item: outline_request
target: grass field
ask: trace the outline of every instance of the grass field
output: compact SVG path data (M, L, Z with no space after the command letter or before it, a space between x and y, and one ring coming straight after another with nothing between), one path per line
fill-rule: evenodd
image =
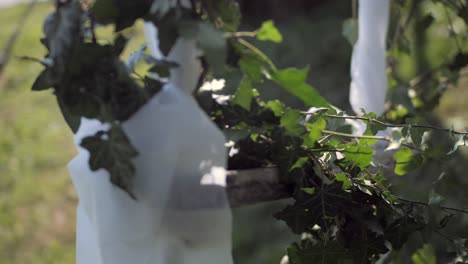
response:
M17 60L13 58L0 81L0 264L33 264L74 263L74 235L76 196L66 166L75 153L71 138L71 133L66 126L50 91L42 92L30 92L30 86L43 66L35 63ZM46 3L39 3L26 22L25 28L19 37L12 55L17 56L26 55L34 57L42 57L46 51L39 41L42 35L42 22L48 12L52 11L52 6ZM468 112L466 105L468 98L468 89L466 83L450 90L437 111L439 117L450 116L449 122L457 122L463 126L467 126ZM0 48L4 46L6 41L19 19L21 12L26 8L24 4L12 8L0 9ZM136 48L142 37L141 31L128 32L134 36L134 40L128 50ZM260 250L263 255L271 254L271 247ZM236 234L235 238L252 234L244 227L246 233ZM266 241L271 233L265 232Z
M74 153L70 138L71 134L64 123L50 92L34 93L30 91L31 84L41 69L41 65L12 58L0 82L0 264L13 263L74 263L74 235L76 195L72 187L65 165ZM42 20L53 9L50 4L37 4L32 14L26 22L24 30L19 37L13 52L14 56L26 55L36 57L44 56L46 50L38 41L42 34ZM20 5L16 7L0 10L0 21L2 28L0 35L0 47L3 47L26 5Z

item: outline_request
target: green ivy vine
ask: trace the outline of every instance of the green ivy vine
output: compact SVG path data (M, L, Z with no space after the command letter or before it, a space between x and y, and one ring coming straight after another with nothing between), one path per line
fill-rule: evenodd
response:
M393 194L382 169L373 162L375 152L372 145L383 140L396 149L394 174L403 175L434 159L445 159L446 153L438 153L425 142L424 133L435 130L445 130L454 140L452 152L465 145L468 132L448 130L417 122L413 119L419 111L432 107L441 95L443 88L426 97L416 89L423 82L438 86L455 82L462 68L468 64L468 50L461 48L453 53L445 64L409 84L401 80L395 70L390 73L392 92L402 89L415 89L412 95L399 100L393 100L386 115L382 116L364 112L357 116L349 116L333 107L307 82L309 67L280 69L259 49L249 42L249 38L277 43L284 39L272 21L267 21L255 32L240 32L241 16L238 4L231 0L191 0L191 8L183 7L178 1L158 0L97 0L89 6L77 1L57 1L55 11L46 18L44 25L44 38L40 41L48 48L48 54L40 61L45 68L31 88L36 91L52 89L65 120L74 133L79 127L81 117L97 119L110 125L110 129L83 139L81 145L92 153L89 162L92 170L103 168L111 173L111 182L124 190L133 198L132 185L135 169L132 160L138 154L120 126L161 89L165 82L151 77L151 72L167 78L170 67L179 67L175 62L154 59L145 54L143 48L136 52L135 60L141 60L151 66L145 76L136 75L131 63L122 62L121 54L128 41L121 32L130 27L139 19L154 23L159 30L161 52L167 55L179 37L194 39L204 55L202 59L204 68L199 86L234 71L243 74L234 94L225 94L222 90L208 88L198 89L195 95L201 106L224 132L236 151L229 159L229 169L277 167L284 182L293 186L295 202L274 215L276 219L283 221L290 227L293 233L302 235L302 240L291 244L287 250L290 263L372 263L383 254L401 249L411 234L431 228L426 215L427 209L442 211L438 232L446 225L453 213L468 213L464 210L417 201L410 201ZM319 109L310 112L290 107L278 100L266 101L261 99L255 87L264 82L269 82L284 89L301 100L305 106ZM410 52L403 34L412 12L410 6L408 13L401 12L389 50L390 68L396 67L402 54ZM468 25L468 5L463 1L442 1L449 13L463 19ZM95 30L97 25L114 25L115 33L113 43L102 44ZM368 125L363 136L352 135L345 120L360 119ZM356 35L356 21L352 18L344 23L344 33L352 44ZM468 261L467 245L459 242L455 257L462 261ZM388 127L401 127L402 131L390 136L377 136L377 132ZM395 5L398 10L407 10L405 1L396 1ZM426 29L433 21L429 18L423 21Z

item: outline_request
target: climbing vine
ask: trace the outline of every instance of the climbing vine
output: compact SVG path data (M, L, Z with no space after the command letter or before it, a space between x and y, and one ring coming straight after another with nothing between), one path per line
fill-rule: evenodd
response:
M110 173L112 182L136 199L132 191L132 179L136 171L131 159L139 155L120 126L136 112L163 87L172 67L179 67L175 62L155 59L146 54L144 46L124 62L121 55L128 41L122 31L132 26L139 18L158 26L162 54L167 55L179 37L193 39L203 52L202 63L204 68L195 96L201 106L225 133L230 147L229 169L277 167L284 182L293 186L294 203L276 213L274 217L285 222L295 234L303 235L301 241L293 243L287 248L290 263L368 263L376 261L383 254L401 249L412 233L425 231L441 233L455 213L468 213L462 209L446 207L435 202L411 201L395 194L387 180L386 172L375 158L375 144L386 143L385 148L394 151L395 175L406 175L426 162L444 159L460 146L465 146L468 132L440 128L423 123L417 118L418 113L434 107L446 86L455 82L468 62L468 48L462 34L467 34L468 8L466 1L441 1L447 16L466 25L458 28L448 24L457 47L437 69L432 69L412 81L404 81L397 72L399 63L412 52L404 33L413 17L418 1L396 1L394 7L398 14L389 46L389 64L391 95L399 99L392 100L384 117L364 112L358 116L350 116L329 104L307 81L309 67L278 69L272 60L253 44L250 39L280 43L283 38L272 20L264 22L258 30L251 32L240 32L241 16L238 4L230 0L191 0L191 8L187 8L178 1L160 0L123 1L119 0L97 0L92 4L69 0L56 2L56 11L46 18L44 25L44 38L40 41L48 48L48 54L40 61L45 68L31 88L36 91L52 89L65 119L73 132L77 131L82 117L97 119L109 125L109 129L83 139L81 145L91 152L89 163L92 170L104 168ZM254 87L265 82L281 87L301 100L306 108L295 109L278 100L264 101ZM426 140L430 131L443 131L453 138L453 148L448 152L441 153ZM466 236L454 241L453 258L465 263L468 259L468 248L463 242ZM113 42L103 44L95 29L103 25L113 25L115 30ZM240 73L241 79L237 82L224 84L236 87L234 94L226 93L219 79L231 72ZM355 17L344 22L343 32L351 43L355 42L356 29ZM368 126L362 137L351 134L349 120L360 120ZM423 14L416 23L425 31L439 21L429 14ZM135 73L134 64L139 61L148 64L150 69L143 75ZM437 228L427 218L428 210L440 212ZM391 127L401 128L388 136L378 136L377 132ZM436 87L429 95L418 90L422 85ZM430 245L420 250L431 251Z

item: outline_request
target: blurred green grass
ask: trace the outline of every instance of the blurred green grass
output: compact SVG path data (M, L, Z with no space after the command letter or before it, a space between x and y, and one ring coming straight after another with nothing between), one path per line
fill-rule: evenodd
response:
M17 60L14 56L28 55L34 57L41 57L47 52L38 40L42 37L42 21L52 9L51 4L41 3L35 6L34 10L27 20L24 29L18 38L12 53L12 57L0 82L0 264L33 263L74 263L74 234L76 198L65 165L75 152L70 139L71 135L63 121L51 92L35 93L30 91L31 84L42 68L40 64ZM27 5L19 5L14 7L0 10L0 23L2 27L0 34L0 48L4 46Z

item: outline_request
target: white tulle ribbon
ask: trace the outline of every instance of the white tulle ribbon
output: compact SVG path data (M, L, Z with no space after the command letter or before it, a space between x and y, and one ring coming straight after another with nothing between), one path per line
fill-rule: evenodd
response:
M350 89L350 103L353 109L356 114L361 114L361 108L368 112L374 112L379 115L384 112L384 106L387 88L386 61L386 38L389 20L390 4L390 0L360 0L358 12L359 17L358 26L358 38L353 51L351 67L351 75L352 79Z
M198 106L195 100L189 95L196 85L200 68L198 57L200 53L192 41L180 39L167 58L179 63L182 67L172 70L171 81L167 85L123 125L124 130L139 154L134 160L136 171L134 182L134 190L137 200L133 200L123 191L111 184L108 171L103 170L91 171L88 164L89 152L78 145L85 136L93 135L100 130L105 130L110 127L97 121L83 118L79 130L74 137L79 153L69 164L69 169L79 197L77 217L77 264L184 264L204 264L209 263L232 264L231 247L231 213L225 189L227 156L224 135ZM149 48L154 56L160 58L162 55L158 48L157 31L151 24L145 24L145 31L147 35Z

